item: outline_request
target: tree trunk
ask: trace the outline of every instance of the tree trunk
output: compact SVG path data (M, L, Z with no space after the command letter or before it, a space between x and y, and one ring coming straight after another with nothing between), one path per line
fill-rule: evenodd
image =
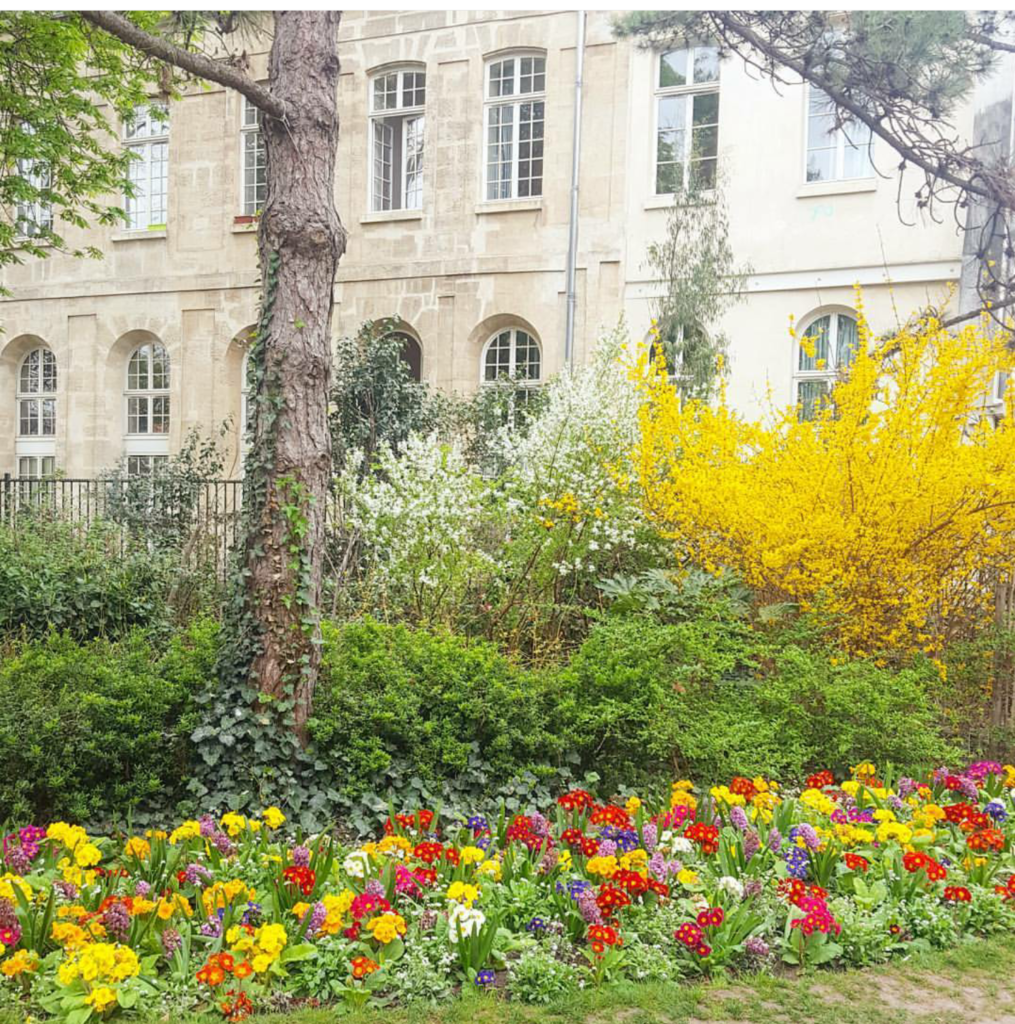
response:
M1002 649L996 652L994 658L990 725L997 730L1003 730L1011 726L1015 707L1015 659L1003 645ZM1001 642L1004 643L1004 634L1011 630L1013 623L1013 602L1015 582L1005 573L995 585L995 624L1002 633Z
M284 104L285 120L264 116L262 129L267 161L267 198L260 220L258 239L263 299L254 359L253 441L247 463L249 513L242 557L245 608L258 637L250 667L251 681L268 701L291 715L303 743L320 661L320 603L326 504L332 469L328 408L332 357L331 326L335 274L345 247L345 234L333 201L339 120L337 109L339 11L276 11L269 62L270 93Z

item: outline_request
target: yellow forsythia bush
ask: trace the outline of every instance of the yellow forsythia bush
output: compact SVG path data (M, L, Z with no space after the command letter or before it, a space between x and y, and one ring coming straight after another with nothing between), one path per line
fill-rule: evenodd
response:
M1011 388L1006 397L1006 416L997 426L981 409L999 371L1012 366L1005 335L992 337L983 324L972 323L952 334L933 318L915 320L887 342L874 339L860 314L858 351L848 375L833 387L832 400L812 421L801 421L792 406L759 423L745 420L721 401L714 407L692 401L683 404L661 366L640 362L637 371L645 395L635 460L648 515L681 549L709 569L732 566L767 600L789 600L828 616L845 650L857 655L888 651L936 653L945 641L991 615L992 583L998 572L1011 572L1015 558L1015 431Z

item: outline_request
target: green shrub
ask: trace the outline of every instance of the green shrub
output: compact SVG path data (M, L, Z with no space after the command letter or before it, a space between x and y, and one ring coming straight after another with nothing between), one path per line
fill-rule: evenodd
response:
M551 729L557 702L554 673L521 670L488 643L470 643L461 637L382 624L370 618L340 626L325 624L322 674L317 687L311 730L321 756L334 771L336 785L345 796L361 794L377 784L377 777L392 769L431 783L468 773L478 788L489 787L527 768L535 770L556 764L563 748Z
M166 600L174 586L180 583L178 560L168 553L132 548L122 551L116 529L101 523L83 529L61 521L38 520L15 529L0 527L0 632L42 637L51 629L66 631L82 641L98 636L118 637L138 626L168 630L170 615Z
M172 807L182 793L188 773L190 753L189 734L195 726L190 697L204 668L213 627L199 626L178 636L160 661L143 634L135 633L116 643L100 639L81 644L65 633L10 644L0 662L0 756L6 768L0 783L0 819L50 821L62 818L94 823Z

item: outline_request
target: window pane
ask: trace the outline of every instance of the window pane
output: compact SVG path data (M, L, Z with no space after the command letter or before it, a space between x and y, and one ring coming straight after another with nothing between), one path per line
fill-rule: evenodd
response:
M266 198L266 154L263 136L259 131L249 131L244 134L243 167L244 188L243 209L244 215L253 216L262 211Z
M55 354L48 350L42 350L42 391L50 393L55 392L57 387L57 370Z
M798 381L797 401L799 406L798 416L802 420L810 420L815 418L820 410L827 404L829 391L828 382L823 380Z
M514 128L513 121L515 109L512 105L490 107L487 146L487 198L491 200L511 198L512 192L511 186Z
M800 347L799 366L799 371L818 371L831 368L829 361L829 346L830 316L826 315L812 322L804 332L804 336L809 339L811 343L808 347L813 349L813 356L808 354L802 343Z
M373 198L373 210L388 210L392 208L393 193L392 178L394 140L394 129L389 119L373 121L373 156L372 160Z
M19 402L19 434L25 436L33 436L39 434L39 409L38 400L30 399Z
M659 82L659 87L664 88L668 87L685 85L687 81L687 71L688 53L687 49L682 49L663 54L660 61Z
M696 95L693 98L693 126L710 125L718 124L719 102L719 94L714 92Z
M807 143L809 149L830 147L836 144L834 115L811 115L808 119L808 132Z
M700 46L694 48L694 56L693 79L695 83L715 82L719 80L719 66L718 49L714 47L706 47Z
M489 96L493 98L514 95L515 58L510 58L490 65L489 78Z
M424 106L425 102L425 72L403 72L402 107Z
M152 381L151 386L153 390L167 390L169 386L170 367L168 355L164 347L160 345L153 345L152 350Z
M837 344L836 367L846 367L851 366L855 358L859 342L857 322L852 318L842 314L837 314Z
M519 93L524 94L536 92L541 92L545 90L545 58L539 57L524 57L519 59Z
M656 173L656 194L663 195L678 192L683 186L683 165L681 161L671 163L658 163Z
M394 73L378 77L374 80L373 101L373 110L379 110L394 109L398 102L398 75Z
M844 142L844 157L842 174L844 178L854 178L870 176L873 172L870 156L871 130L864 125L848 124L843 128Z
M51 456L46 456L41 458L41 476L50 477L55 474L55 457Z
M672 96L670 97L660 97L658 105L658 130L680 130L686 126L687 100L686 96Z
M149 432L148 419L148 400L145 396L128 398L128 416L127 433L132 434L144 434Z
M717 169L717 160L713 158L702 160L693 160L690 165L691 184L693 188L700 190L709 190L715 188Z
M807 155L806 178L807 182L831 180L834 176L834 165L835 151L832 149L810 150Z
M127 386L128 390L146 390L149 385L149 367L150 347L146 345L136 350L129 361Z
M503 331L488 345L484 366L484 380L490 382L498 380L501 376L510 376L511 331Z
M170 400L168 396L154 397L151 401L152 412L151 419L151 433L156 434L164 434L168 433L169 427L169 408Z
M56 426L55 399L45 399L41 401L42 416L41 419L41 432L43 436L54 436L56 431L55 426Z
M543 144L544 105L542 101L520 104L519 113L518 171L518 196L541 196Z
M36 349L31 352L25 357L20 370L19 390L23 393L37 393L40 389L40 350Z
M515 376L524 380L540 380L540 353L538 345L535 340L524 331L516 331L516 340Z
M404 208L409 209L422 209L423 166L424 116L407 119L405 125L405 139L404 143L405 157Z

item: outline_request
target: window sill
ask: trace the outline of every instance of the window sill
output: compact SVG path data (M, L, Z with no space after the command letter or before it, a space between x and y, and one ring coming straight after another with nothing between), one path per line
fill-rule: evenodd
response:
M674 206L677 197L676 193L659 195L653 195L646 199L643 205L644 210L661 209L670 209ZM715 194L714 190L702 190L698 195L700 202L709 202L714 201Z
M360 224L406 221L416 221L422 219L423 213L422 209L407 209L401 210L374 211L363 215L359 220Z
M493 214L541 210L543 206L543 197L535 197L523 199L487 201L477 203L475 207L475 214Z
M877 191L877 178L864 178L846 180L806 183L799 188L796 194L797 198L818 197L832 195L860 193Z
M163 228L161 229L153 229L120 231L113 233L112 238L113 242L135 241L167 238L167 230Z
M259 225L259 220L255 218L245 218L237 216L234 220L231 230L234 233L240 233L245 234L256 233Z

